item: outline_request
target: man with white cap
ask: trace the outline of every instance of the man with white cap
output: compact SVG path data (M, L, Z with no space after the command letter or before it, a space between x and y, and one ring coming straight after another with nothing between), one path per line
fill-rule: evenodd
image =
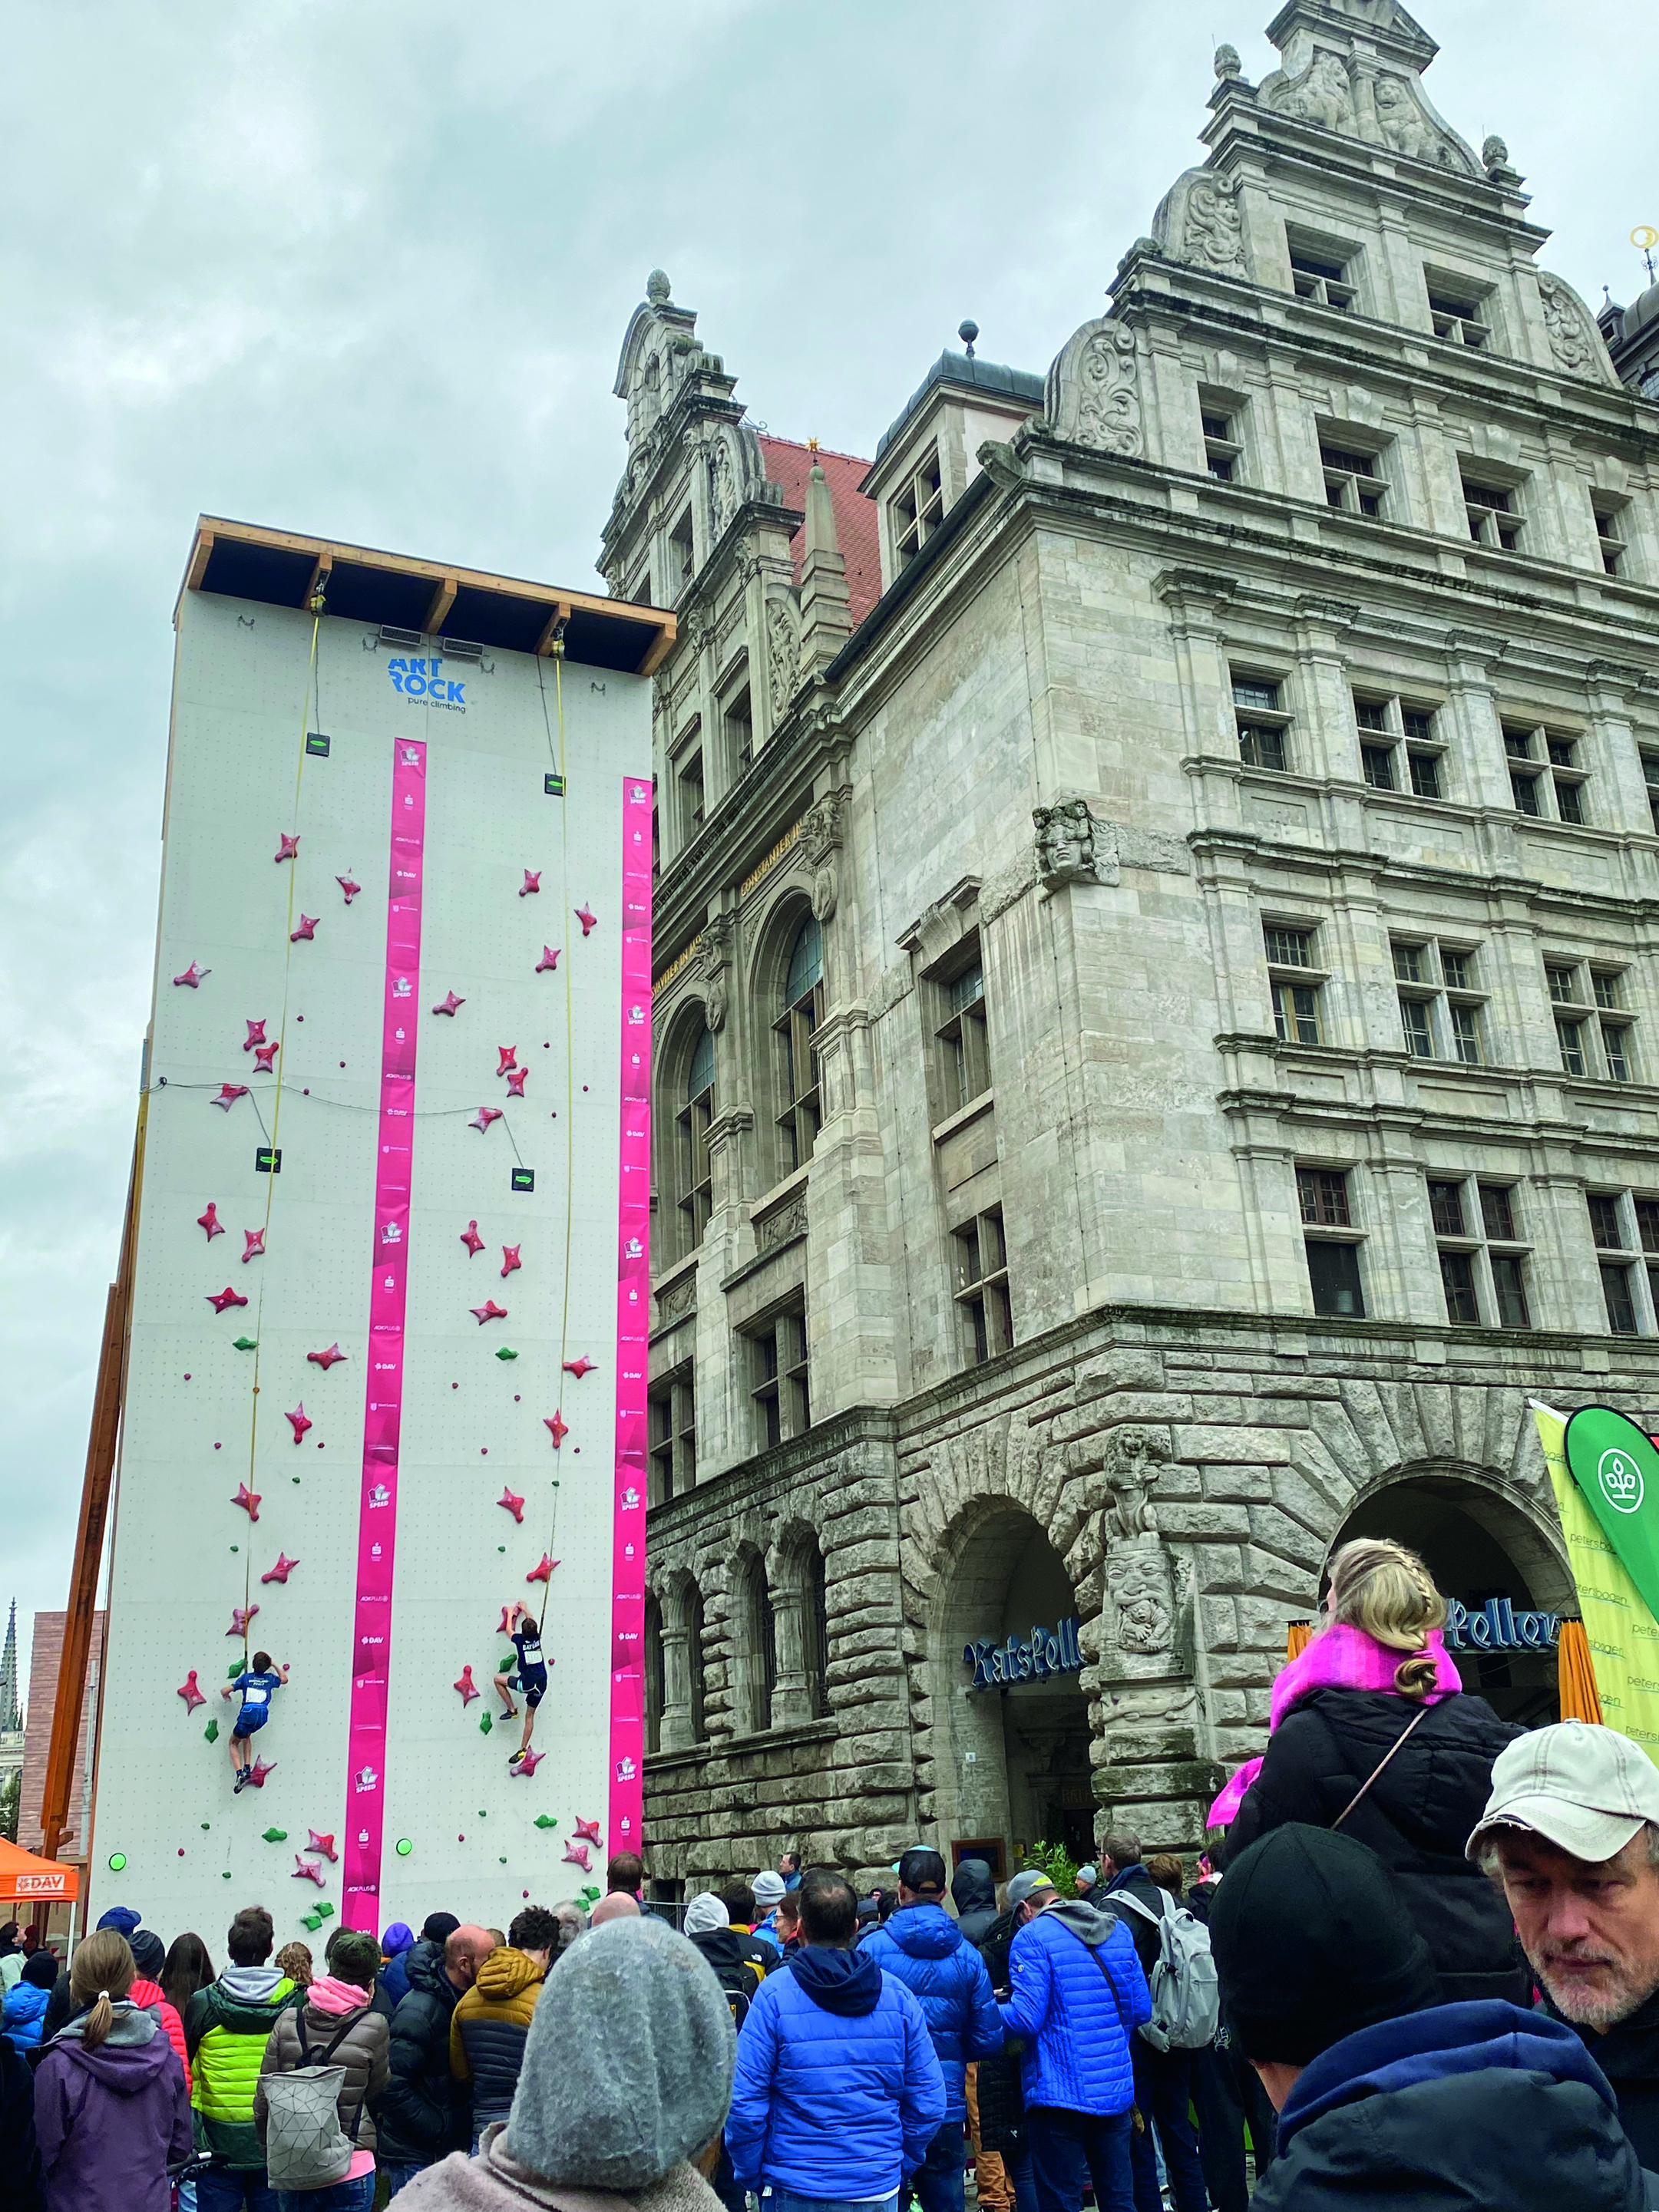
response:
M1490 1799L1467 1845L1468 1855L1501 1885L1523 1948L1551 2011L1576 2028L1613 2087L1624 2126L1644 2167L1659 2170L1659 1771L1643 1747L1613 1729L1571 1720L1528 1733L1505 1747L1493 1764Z
M750 1886L754 1894L756 1916L751 1932L771 1945L781 1957L783 1945L774 1926L773 1915L785 1892L784 1878L773 1869L763 1869L752 1877Z

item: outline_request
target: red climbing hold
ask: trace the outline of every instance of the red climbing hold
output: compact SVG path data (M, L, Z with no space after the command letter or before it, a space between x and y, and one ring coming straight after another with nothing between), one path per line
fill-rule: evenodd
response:
M222 1086L220 1094L208 1103L221 1108L228 1112L235 1101L242 1097L248 1095L246 1086L234 1085L226 1082Z
M520 1256L521 1247L503 1247L503 1262L500 1274L503 1279L511 1273L520 1270L521 1263Z
M464 1667L461 1674L452 1686L461 1694L464 1709L481 1695L473 1680L471 1663Z
M482 1307L471 1309L481 1327L492 1319L507 1318L507 1310L498 1305L493 1298L489 1298Z
M552 1559L544 1552L538 1565L527 1573L526 1577L526 1583L541 1582L544 1584L550 1584L551 1573L561 1562Z
M524 872L524 881L519 893L520 897L540 893L540 872L532 872L526 868Z
M332 1863L337 1862L337 1853L335 1847L335 1838L331 1832L325 1834L308 1828L307 1851L315 1852Z
M216 1215L216 1202L210 1201L204 1214L197 1218L198 1224L204 1228L209 1243L216 1236L226 1233Z
M470 1256L475 1256L484 1247L484 1240L478 1235L477 1220L470 1220L466 1231L461 1233L460 1239L469 1250Z
M252 1786L261 1790L269 1774L274 1771L276 1762L267 1763L257 1758L252 1766L246 1770L248 1784Z
M480 1108L477 1115L469 1124L482 1133L486 1133L489 1126L495 1121L502 1118L501 1110L486 1107Z
M568 1425L563 1423L561 1411L556 1411L552 1418L544 1418L544 1425L549 1428L554 1449L558 1449L564 1437L568 1432Z
M600 1841L600 1825L599 1820L585 1820L578 1817L574 1823L578 1838L586 1840L597 1847Z
M525 1498L510 1492L510 1487L504 1487L503 1494L497 1502L498 1505L511 1513L516 1523L522 1525Z
M189 1671L185 1683L178 1688L176 1694L185 1701L187 1715L207 1701L199 1689L197 1670L193 1668Z
M592 1871L587 1846L584 1844L574 1844L567 1846L563 1855L563 1862L576 1864L586 1871Z
M518 1608L512 1606L503 1606L498 1634L504 1636L509 1634Z
M246 1053L265 1042L266 1018L257 1019L246 1019L246 1024L247 1034L242 1049Z
M258 1602L245 1607L233 1607L232 1626L226 1632L228 1637L246 1638L252 1620L260 1609Z
M299 926L290 933L290 943L313 939L317 917L308 917L301 912Z
M551 972L556 971L560 955L560 951L544 945L542 957L536 965L535 973Z
M498 1076L504 1074L510 1069L517 1066L515 1046L498 1046L499 1062L496 1073Z
M201 980L212 971L202 968L193 960L185 971L173 977L173 985L198 988Z
M317 1364L326 1372L333 1364L343 1360L346 1357L335 1342L325 1350L308 1353L307 1358L308 1363Z
M275 1060L281 1048L279 1042L273 1042L255 1048L255 1064L257 1072L273 1073Z
M213 1305L216 1313L222 1314L228 1308L246 1305L248 1302L246 1297L235 1292L231 1286L228 1285L222 1292L216 1294L205 1294L207 1302Z
M349 877L337 875L336 880L342 888L344 896L344 902L349 906L362 887Z
M563 1362L563 1370L580 1378L593 1370L595 1364L586 1358L584 1354L574 1361Z
M465 1003L465 998L458 996L451 988L444 1000L432 1007L433 1013L453 1017L459 1007Z
M296 1559L290 1558L279 1549L278 1559L272 1568L262 1574L260 1579L263 1585L276 1583L286 1585L289 1573L299 1563Z
M252 1492L244 1482L240 1486L231 1502L247 1513L251 1522L257 1522L258 1516L258 1509L262 1494Z
M242 1264L246 1265L254 1256L264 1256L265 1250L264 1240L266 1231L262 1227L258 1229L244 1231L245 1249L242 1256Z
M527 1073L526 1069L516 1069L507 1072L507 1096L522 1099L526 1096L525 1087Z
M309 1880L320 1888L325 1886L325 1877L320 1867L296 1853L293 1878Z
M273 857L275 861L279 862L297 858L298 835L292 836L279 832L279 849Z
M305 1434L313 1424L305 1413L301 1401L295 1410L289 1412L285 1416L289 1421L293 1430L294 1440L296 1445L301 1442Z
M597 922L597 917L585 907L576 909L576 917L581 925L584 938L587 937L592 932Z
M535 1770L545 1756L545 1753L531 1749L524 1752L516 1763L510 1765L510 1776L516 1778L533 1777Z

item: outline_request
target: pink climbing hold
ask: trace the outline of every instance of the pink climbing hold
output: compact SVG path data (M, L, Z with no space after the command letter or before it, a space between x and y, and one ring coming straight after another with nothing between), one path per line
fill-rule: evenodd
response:
M597 1820L585 1820L578 1817L574 1824L578 1838L586 1840L597 1847L600 1841L600 1822Z
M544 1552L538 1565L526 1575L526 1583L541 1582L544 1584L550 1584L551 1573L561 1563L552 1559Z
M278 1559L271 1569L262 1574L260 1579L263 1585L276 1583L286 1586L289 1573L300 1562L295 1559L290 1558L279 1549Z
M500 1507L511 1512L517 1524L522 1525L525 1498L512 1492L509 1487L504 1487L503 1494L497 1503Z
M293 1878L309 1880L320 1888L325 1886L325 1877L321 1868L314 1863L296 1853Z
M348 876L337 875L336 879L343 890L345 904L349 906L354 898L360 891L362 887Z
M210 1201L204 1214L197 1218L198 1224L203 1227L209 1243L216 1236L226 1233L216 1215L216 1202Z
M247 1095L247 1087L226 1082L222 1086L220 1094L208 1103L221 1108L228 1112L235 1101Z
M279 849L273 858L276 862L296 859L299 838L297 834L293 836L279 832Z
M507 1096L522 1099L526 1095L525 1087L528 1069L519 1068L507 1072Z
M207 1702L199 1689L197 1669L192 1668L188 1673L185 1682L178 1688L176 1694L185 1701L187 1715Z
M317 1364L325 1372L335 1364L343 1360L346 1357L335 1342L325 1350L308 1353L307 1358L308 1363Z
M290 933L290 943L314 939L315 927L318 918L307 916L301 912L299 926Z
M294 1441L297 1446L302 1440L305 1434L313 1424L307 1415L301 1401L294 1410L287 1413L285 1416L289 1421L293 1430Z
M461 1233L460 1240L468 1249L470 1256L475 1256L484 1246L484 1241L477 1231L477 1224L476 1218L469 1221L466 1231Z
M488 1298L482 1307L470 1309L481 1327L489 1321L507 1317L507 1310L497 1304L494 1298Z
M551 972L556 971L560 955L560 951L544 945L542 957L536 966L535 973Z
M246 1054L265 1041L266 1025L266 1017L257 1020L246 1019L246 1024L247 1033L242 1048Z
M517 1066L516 1046L499 1046L498 1050L499 1062L496 1073L499 1077Z
M546 1753L532 1750L524 1751L517 1763L511 1767L510 1774L513 1778L532 1778L536 1768L546 1756Z
M592 1871L587 1846L584 1844L574 1844L567 1846L563 1855L563 1862L578 1865L585 1871Z
M520 897L540 893L540 871L533 872L525 869L524 880L519 893Z
M245 1607L233 1607L232 1626L225 1633L230 1638L246 1638L251 1622L260 1608L257 1602Z
M265 1252L265 1229L262 1228L244 1231L245 1249L241 1257L243 1265L246 1265L254 1256L264 1256Z
M576 917L581 924L584 939L590 935L597 922L597 917L584 906L576 910Z
M465 999L457 995L452 988L447 994L444 1000L434 1005L431 1010L434 1014L447 1015L453 1018L459 1007L465 1003Z
M321 1833L308 1827L308 1843L306 1848L308 1852L314 1852L332 1863L337 1863L338 1855L335 1846L335 1838L333 1832Z
M464 1666L461 1674L452 1686L461 1694L464 1709L481 1695L473 1680L471 1663Z
M249 1302L246 1297L237 1293L228 1285L222 1292L216 1294L206 1294L206 1301L214 1306L216 1313L222 1314L228 1308L244 1306Z
M544 1418L544 1425L549 1428L554 1449L558 1450L565 1436L568 1434L568 1425L563 1423L561 1410L557 1410L552 1418Z
M273 1042L255 1048L255 1065L257 1072L273 1073L276 1058L281 1048L278 1042Z
M562 1362L564 1371L570 1373L579 1379L594 1369L595 1364L582 1355L574 1361Z
M196 962L192 961L185 971L173 977L172 981L175 987L183 986L194 989L198 988L200 981L213 971L200 967Z
M230 1502L247 1512L251 1522L257 1522L258 1516L258 1509L262 1494L252 1492L244 1482Z
M520 1247L503 1247L503 1263L500 1272L502 1279L521 1268Z
M485 1106L479 1109L477 1115L469 1124L482 1133L486 1133L489 1126L495 1121L502 1118L501 1110Z
M263 1789L265 1780L270 1772L274 1771L276 1762L266 1762L257 1758L252 1766L246 1771L248 1784L257 1789Z
M510 1633L515 1608L511 1606L502 1606L501 1619L498 1632L500 1635L505 1636Z

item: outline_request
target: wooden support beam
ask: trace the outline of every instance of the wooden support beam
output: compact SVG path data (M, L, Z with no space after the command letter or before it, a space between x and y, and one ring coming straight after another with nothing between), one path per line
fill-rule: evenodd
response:
M554 642L571 617L573 608L571 602L561 600L555 603L547 622L538 637L534 650L537 656L546 657L551 653Z
M198 532L185 581L185 587L190 590L199 590L215 544L215 536L212 531L204 528Z
M673 648L677 639L677 623L673 616L660 617L661 625L638 666L637 673L647 677L653 674Z
M459 588L459 578L446 575L436 587L427 611L422 625L423 634L428 635L439 635L455 600Z
M301 604L308 610L310 601L319 588L325 593L331 573L332 551L325 550L318 557L314 564L312 574Z

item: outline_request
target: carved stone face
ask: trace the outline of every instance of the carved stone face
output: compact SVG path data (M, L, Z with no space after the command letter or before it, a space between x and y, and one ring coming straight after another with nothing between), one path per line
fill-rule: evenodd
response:
M1107 1592L1115 1612L1116 1638L1120 1650L1143 1654L1166 1653L1172 1646L1175 1626L1175 1602L1168 1564L1156 1543L1141 1547L1127 1547L1109 1559L1106 1572Z

